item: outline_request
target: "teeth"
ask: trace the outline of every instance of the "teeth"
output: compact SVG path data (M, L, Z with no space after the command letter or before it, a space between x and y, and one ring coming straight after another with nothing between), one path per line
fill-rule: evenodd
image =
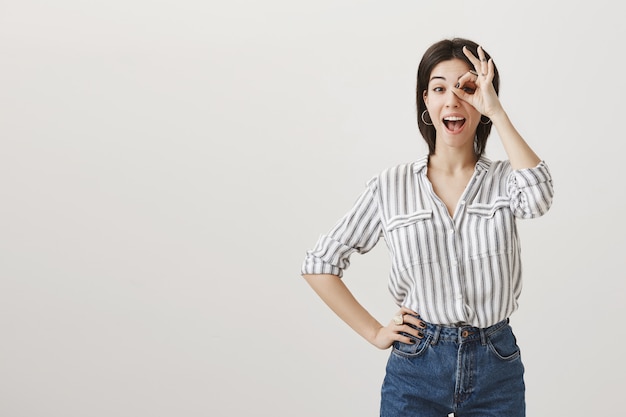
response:
M448 116L450 117L445 117L444 120L449 121L460 121L465 119L461 117L452 116Z

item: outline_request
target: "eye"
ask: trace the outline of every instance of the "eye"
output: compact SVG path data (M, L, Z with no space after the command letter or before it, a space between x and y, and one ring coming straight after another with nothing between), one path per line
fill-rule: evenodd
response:
M442 92L443 90L443 88L438 86L439 87L434 87L433 90L433 92Z
M465 93L470 94L474 94L476 90L477 86L476 84L470 81L470 82L465 83L462 88Z

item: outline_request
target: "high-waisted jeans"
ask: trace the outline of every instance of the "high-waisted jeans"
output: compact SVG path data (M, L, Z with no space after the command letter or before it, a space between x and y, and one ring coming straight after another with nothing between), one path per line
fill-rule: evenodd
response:
M525 417L525 387L523 379L524 369L515 337L507 320L484 329L469 326L461 327L446 327L426 323L422 339L415 339L415 344L394 343L388 363L382 388L380 417L445 417L452 413L457 417Z

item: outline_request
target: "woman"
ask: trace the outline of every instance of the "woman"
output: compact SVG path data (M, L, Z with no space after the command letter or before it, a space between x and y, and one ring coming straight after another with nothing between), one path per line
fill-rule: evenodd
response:
M441 417L450 414L471 417L503 416L514 417L525 415L523 368L518 348L508 320L516 308L521 289L520 249L515 220L542 216L551 206L553 191L549 170L515 129L498 98L499 76L494 62L482 48L470 40L456 38L435 43L425 53L418 67L416 96L418 126L429 147L429 154L415 162L390 168L370 180L354 206L308 253L302 267L302 274L310 285L335 313L364 338L380 349L392 348L381 394L381 416L402 416ZM382 235L391 253L390 291L400 308L398 314L384 327L362 307L340 279L352 253L367 253ZM492 125L496 128L508 157L508 161L490 161L483 154Z

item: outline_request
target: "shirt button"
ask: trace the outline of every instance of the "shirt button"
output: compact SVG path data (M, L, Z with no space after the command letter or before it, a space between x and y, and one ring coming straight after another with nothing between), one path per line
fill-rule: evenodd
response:
M466 204L465 203L465 200L461 200L460 203L462 205Z
M448 232L450 234L454 234L455 233L454 229L449 229Z

